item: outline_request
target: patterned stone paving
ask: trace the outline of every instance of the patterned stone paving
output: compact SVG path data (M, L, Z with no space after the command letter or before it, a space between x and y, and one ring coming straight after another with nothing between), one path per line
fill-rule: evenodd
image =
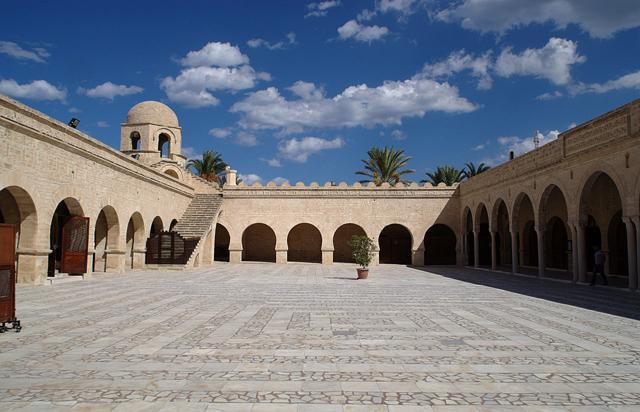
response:
M640 293L455 268L417 269L390 265L373 268L368 281L355 281L353 265L219 264L185 273L156 271L95 275L91 280L41 287L18 285L18 312L25 328L19 335L11 332L0 335L0 410L147 411L404 411L555 410L640 411Z

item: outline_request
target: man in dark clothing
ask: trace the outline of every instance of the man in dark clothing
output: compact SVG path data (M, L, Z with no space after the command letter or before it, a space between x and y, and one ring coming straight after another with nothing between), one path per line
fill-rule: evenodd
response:
M594 267L590 286L594 286L596 282L596 277L598 273L602 276L604 285L608 284L606 276L604 272L604 266L606 259L604 252L598 247L596 247L594 255Z

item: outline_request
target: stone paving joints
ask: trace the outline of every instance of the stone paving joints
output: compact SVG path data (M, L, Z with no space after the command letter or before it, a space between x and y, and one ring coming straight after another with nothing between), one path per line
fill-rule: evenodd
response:
M353 265L259 264L220 264L187 272L137 271L121 274L95 274L91 279L45 287L17 285L18 312L25 326L19 335L11 332L0 335L0 410L215 411L426 411L535 410L638 411L640 406L640 294L627 291L583 286L451 267L421 269L390 265L374 267L367 281L355 281Z

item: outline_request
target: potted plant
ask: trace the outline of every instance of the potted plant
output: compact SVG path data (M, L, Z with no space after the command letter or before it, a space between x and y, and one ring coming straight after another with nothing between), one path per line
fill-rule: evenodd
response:
M373 257L373 251L374 245L373 240L366 236L362 235L353 235L349 244L352 249L352 255L356 263L360 266L357 270L358 275L358 279L368 279L368 267Z

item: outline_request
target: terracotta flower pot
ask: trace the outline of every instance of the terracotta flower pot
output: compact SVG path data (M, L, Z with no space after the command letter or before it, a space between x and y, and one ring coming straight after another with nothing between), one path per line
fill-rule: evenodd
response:
M367 269L357 268L358 279L367 279L369 270Z

